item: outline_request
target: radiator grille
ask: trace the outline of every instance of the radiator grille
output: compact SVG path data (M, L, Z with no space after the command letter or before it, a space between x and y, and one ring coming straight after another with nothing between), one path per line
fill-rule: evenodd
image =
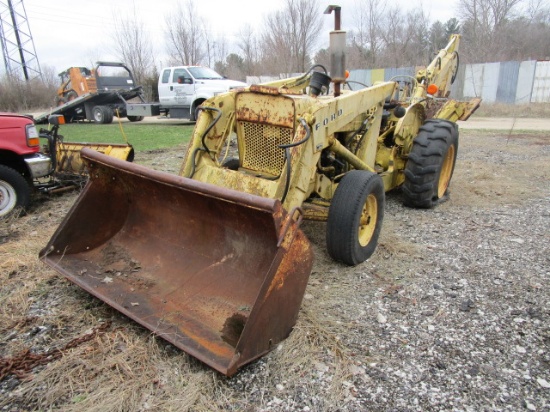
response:
M242 166L247 169L275 176L280 176L284 162L284 149L279 148L278 145L291 143L293 131L291 128L286 128L277 126L273 126L249 122L241 122L242 130L244 132Z

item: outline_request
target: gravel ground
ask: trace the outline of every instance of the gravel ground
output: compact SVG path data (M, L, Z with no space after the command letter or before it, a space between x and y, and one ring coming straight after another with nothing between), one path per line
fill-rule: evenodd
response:
M243 369L231 379L221 377L159 339L152 339L146 331L53 274L40 284L47 294L34 294L26 315L43 320L13 330L1 329L0 353L11 354L28 344L37 352L78 333L74 325L57 335L46 325L60 321L59 306L73 304L83 331L106 317L136 338L133 343L152 359L139 366L139 375L150 376L166 385L162 392L149 382L137 391L137 400L102 410L202 410L305 411L550 411L550 294L547 286L550 275L550 137L542 133L513 135L468 130L462 133L457 166L449 199L432 210L418 210L402 207L400 192L388 193L382 233L377 251L370 260L353 268L333 263L325 252L324 223L305 222L302 226L315 248L315 262L297 324L291 336L270 354ZM0 383L0 406L5 410L93 410L83 401L75 404L75 396L117 393L114 384L87 381L65 386L68 400L47 400L52 389L47 376L58 361L35 369L35 381L43 377L40 385L10 377ZM156 152L139 156L135 161L174 172L181 161L181 153ZM34 217L49 222L50 236L63 214L40 209ZM4 264L1 282L16 293L19 286L10 280L15 276ZM193 402L183 405L181 397L191 391L191 382L201 381ZM28 265L31 275L41 273L39 264ZM78 356L82 363L91 356L84 349ZM69 206L60 200L51 200L62 209ZM13 240L8 237L0 247L11 253L6 246ZM183 387L172 383L177 379L186 383ZM183 371L174 365L191 365Z
M547 286L550 275L549 234L550 222L550 137L532 139L531 135L507 136L464 132L450 199L433 210L416 210L403 207L400 193L389 193L387 200L383 232L378 250L370 261L353 268L336 265L324 253L324 232L320 224L310 223L303 227L316 247L316 260L304 305L304 311L318 313L333 326L333 332L349 363L341 383L345 396L334 404L317 389L303 397L314 401L305 406L283 388L266 410L301 410L476 411L525 410L550 411L550 296ZM332 391L331 381L335 378L333 354L329 353L326 362L314 363L316 386ZM502 177L512 173L519 176L511 182Z

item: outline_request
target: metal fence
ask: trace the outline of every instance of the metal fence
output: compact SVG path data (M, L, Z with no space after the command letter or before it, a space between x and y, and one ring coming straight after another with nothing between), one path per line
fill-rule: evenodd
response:
M505 103L512 104L545 103L550 102L550 61L531 61L512 61L492 63L461 65L452 88L451 96L458 99L465 99L475 97L481 97L485 103ZM414 76L418 68L414 67L405 67L403 68L368 69L351 70L348 80L369 86L378 81L388 81L397 76ZM282 75L278 77L268 76L255 77L247 76L247 84L256 84L286 77Z
M514 61L478 64L461 65L450 95L455 98L464 98L481 97L487 103L496 103L494 102L513 104L538 103L545 103L550 102L550 61L538 61L533 60L520 62ZM393 68L366 70L351 70L349 80L368 85L380 80L387 81L397 76L414 76L418 68L412 67Z

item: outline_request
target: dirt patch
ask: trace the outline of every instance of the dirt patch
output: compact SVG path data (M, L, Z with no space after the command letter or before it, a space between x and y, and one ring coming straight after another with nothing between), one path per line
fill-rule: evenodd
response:
M462 130L458 157L449 200L430 211L404 208L399 190L387 195L385 218L378 248L371 260L352 268L332 262L325 250L325 224L305 221L302 226L312 244L316 258L297 322L291 335L266 356L248 366L228 380L57 275L36 259L76 198L72 193L40 202L27 216L0 224L0 256L0 357L13 358L28 350L33 354L62 353L59 357L35 366L24 376L10 374L0 381L0 407L7 411L32 410L94 411L125 410L238 411L242 410L361 411L523 410L550 410L550 294L548 290L550 259L546 246L550 243L550 139L545 132L513 134ZM136 154L136 162L169 171L178 171L185 151ZM127 269L135 268L129 258L115 249L104 258ZM69 343L100 329L92 338L72 347Z

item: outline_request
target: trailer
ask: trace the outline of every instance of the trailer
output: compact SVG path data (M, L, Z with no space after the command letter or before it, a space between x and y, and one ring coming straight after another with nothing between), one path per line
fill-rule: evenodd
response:
M131 70L124 63L114 62L100 62L91 70L84 67L72 67L59 74L61 81L55 100L56 106L47 112L35 117L35 123L46 123L50 115L56 114L63 115L67 122L83 120L93 121L100 124L107 124L112 122L114 117L125 117L132 121L140 121L146 116L155 116L160 114L160 103L145 103L142 86L136 86Z

